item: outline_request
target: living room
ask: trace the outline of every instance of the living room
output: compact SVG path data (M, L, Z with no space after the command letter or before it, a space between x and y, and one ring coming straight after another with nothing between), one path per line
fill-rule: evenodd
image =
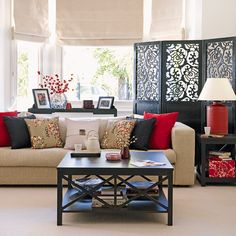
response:
M236 17L234 11L236 4L235 0L100 0L96 1L68 0L0 0L0 7L0 130L0 200L1 215L0 235L64 235L68 233L86 235L136 235L157 233L167 235L235 235L234 214L236 210L235 169L236 119L235 105Z

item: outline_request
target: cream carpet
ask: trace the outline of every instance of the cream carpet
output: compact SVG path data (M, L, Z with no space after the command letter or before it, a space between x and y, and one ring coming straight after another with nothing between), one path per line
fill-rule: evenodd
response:
M163 236L182 235L196 236L195 235L209 236L213 235L236 236L236 186L210 186L202 187L197 184L193 187L174 187L174 226L166 226L166 214L130 213L106 213L102 214L86 213L69 213L63 215L63 226L56 226L56 188L52 187L0 187L0 236L38 236L65 235L70 236L74 235L87 236L116 236L161 235Z

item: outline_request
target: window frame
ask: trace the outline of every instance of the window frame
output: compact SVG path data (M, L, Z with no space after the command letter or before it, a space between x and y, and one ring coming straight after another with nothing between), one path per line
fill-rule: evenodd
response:
M38 62L38 66L37 66L39 71L43 71L43 59L44 47L44 43L32 41L26 41L13 39L11 43L12 52L11 53L12 60L11 61L11 65L12 71L11 75L10 96L10 101L11 107L15 108L13 109L21 110L21 109L17 103L17 99L18 93L17 95L18 71L18 49L19 45L18 42L30 43L36 43L40 44L38 48L38 56L37 54ZM35 73L35 76L37 76L37 70ZM34 101L35 100L32 100L32 106L34 102ZM32 93L32 98L33 98L33 94Z

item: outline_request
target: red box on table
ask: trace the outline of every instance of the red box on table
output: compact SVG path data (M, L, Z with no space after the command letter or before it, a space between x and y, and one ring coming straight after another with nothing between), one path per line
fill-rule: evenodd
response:
M235 160L222 160L221 158L217 157L213 157L209 158L209 177L222 178L234 178L235 176Z

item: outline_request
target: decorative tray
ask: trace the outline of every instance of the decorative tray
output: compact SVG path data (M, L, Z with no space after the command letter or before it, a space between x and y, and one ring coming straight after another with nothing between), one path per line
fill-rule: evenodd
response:
M92 152L91 153L87 152L82 152L78 153L72 152L71 155L72 158L81 157L100 157L101 155L101 154L99 151L98 153Z

